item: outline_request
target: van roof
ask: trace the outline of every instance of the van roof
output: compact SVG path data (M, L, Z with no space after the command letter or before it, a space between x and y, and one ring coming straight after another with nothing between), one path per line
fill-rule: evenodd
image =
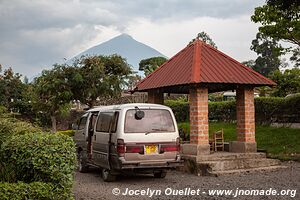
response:
M144 107L159 108L170 109L169 107L162 105L158 104L142 103L129 103L127 104L112 105L108 106L98 106L88 110L87 112L99 111L104 110L120 110L129 108L133 108L137 106L137 107L146 108Z

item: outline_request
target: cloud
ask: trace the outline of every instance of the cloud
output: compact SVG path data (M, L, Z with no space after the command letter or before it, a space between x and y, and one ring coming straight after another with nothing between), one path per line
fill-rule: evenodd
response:
M249 33L253 33L253 26L249 32L244 30L242 34L229 23L233 22L246 30L250 20L248 19L244 26L238 22L244 22L241 17L250 15L255 7L264 1L241 0L188 0L184 1L174 0L155 1L151 0L135 0L129 1L117 0L113 1L107 0L87 0L83 1L77 0L73 1L67 0L37 0L33 1L21 0L0 0L0 47L1 51L0 58L0 63L7 67L12 66L15 71L31 76L35 74L57 62L61 62L65 58L69 58L88 48L113 37L122 32L127 32L135 36L138 40L156 48L169 56L184 46L198 32L203 30L208 32L219 45L230 46L235 50L235 46L243 45L243 39L249 40ZM226 28L222 23L229 25ZM233 33L229 33L231 28ZM236 37L231 37L230 34Z
M151 46L159 50L169 57L174 55L188 44L191 40L191 39L196 37L197 33L204 31L208 33L217 45L219 50L240 61L244 61L249 59L255 57L255 53L250 50L251 41L254 39L257 31L257 25L253 23L249 23L249 16L245 15L235 19L233 18L221 19L209 17L199 17L186 21L179 21L160 23L159 24L142 18L133 22L133 23L129 25L129 33L134 36L137 40L144 41L149 41L145 44L151 44ZM151 34L148 34L150 30Z

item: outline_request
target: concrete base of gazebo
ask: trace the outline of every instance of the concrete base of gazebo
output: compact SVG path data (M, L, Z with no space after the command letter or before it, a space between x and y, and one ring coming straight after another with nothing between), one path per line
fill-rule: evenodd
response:
M248 172L253 171L266 171L275 170L283 168L286 168L286 166L283 166L279 160L271 159L266 158L266 153L243 153L221 152L216 152L206 155L199 155L197 156L193 155L189 155L183 154L182 157L184 161L184 166L178 170L194 174L200 176L216 176L228 174L232 174Z
M229 143L229 152L233 152L237 153L241 152L248 153L252 153L257 151L257 146L256 142L242 142L236 141L232 141L230 142Z
M257 146L255 142L248 143L248 142L231 141L230 143L229 141L229 152L236 153L255 153L257 150ZM200 145L194 144L182 144L181 149L182 147L182 153L188 155L205 155L210 154L210 145L208 144L198 144Z
M199 145L195 144L182 144L181 149L182 147L182 153L185 155L192 155L196 156L199 155L203 155L210 154L210 145L208 144L203 144Z

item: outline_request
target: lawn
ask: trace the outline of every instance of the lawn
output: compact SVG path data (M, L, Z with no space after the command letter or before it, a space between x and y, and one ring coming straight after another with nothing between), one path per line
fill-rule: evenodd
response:
M268 126L264 126L256 125L256 140L258 149L263 150L267 152L268 157L277 158L284 160L296 160L300 161L300 129L284 128L277 128ZM214 122L209 122L209 128L210 136L214 132L223 128L224 130L224 138L226 142L236 140L236 124L232 123ZM182 128L189 133L189 122L179 123L177 127Z

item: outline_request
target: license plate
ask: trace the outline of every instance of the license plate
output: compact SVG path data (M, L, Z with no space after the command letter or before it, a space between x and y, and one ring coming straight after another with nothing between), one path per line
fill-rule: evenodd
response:
M158 152L158 148L157 145L146 145L145 148L145 153L148 154L156 154Z

